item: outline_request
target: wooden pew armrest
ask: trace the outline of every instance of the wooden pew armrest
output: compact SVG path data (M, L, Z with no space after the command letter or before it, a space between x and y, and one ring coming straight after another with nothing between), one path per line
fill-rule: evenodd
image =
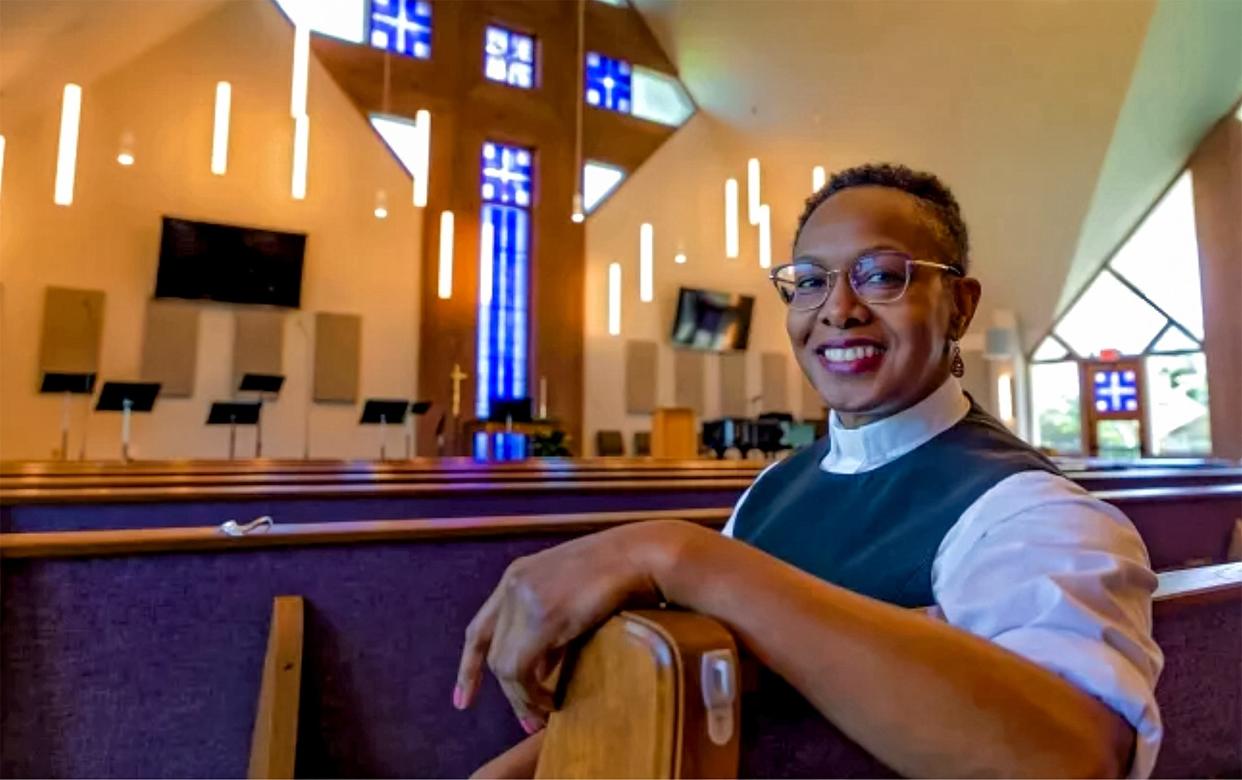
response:
M737 776L740 717L738 653L731 635L719 622L705 616L674 610L626 611L608 621L571 653L562 672L563 706L550 717L535 776L572 778L605 777L688 778Z

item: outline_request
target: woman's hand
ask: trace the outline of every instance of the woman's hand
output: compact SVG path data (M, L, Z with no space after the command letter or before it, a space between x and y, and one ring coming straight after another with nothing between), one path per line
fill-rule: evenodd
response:
M689 525L671 520L625 525L581 538L514 561L467 628L453 702L459 710L470 706L478 690L485 661L497 678L524 729L531 734L543 727L553 707L553 695L547 679L559 662L566 645L629 603L655 604L662 599L650 573L653 556L669 550Z

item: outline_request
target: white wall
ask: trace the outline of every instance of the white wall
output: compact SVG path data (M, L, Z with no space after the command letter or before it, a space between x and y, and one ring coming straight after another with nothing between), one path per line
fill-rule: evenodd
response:
M308 111L311 119L308 196L304 202L290 198L293 123L288 114L292 29L270 2L231 2L109 73L75 73L84 95L74 204L60 208L52 203L59 109L1 129L7 140L0 218L1 349L0 402L0 457L46 459L59 444L60 399L37 395L37 363L44 288L49 285L105 290L106 297L100 380L139 377L145 309L154 289L161 214L308 233L301 310L287 314L284 354L285 391L264 413L264 455L299 457L305 448L304 425L309 404L309 334L316 310L362 314L361 396L410 397L416 387L421 212L409 204L410 180L351 103L312 56ZM196 384L192 398L160 400L154 414L135 421L134 455L141 458L222 457L227 453L227 431L203 427L210 401L230 398L233 307L205 303L201 315ZM356 406L315 405L311 410L311 455L323 457L374 456L378 447L375 431L358 429ZM226 79L234 85L228 175L216 177L209 172L215 83ZM92 414L86 434L88 458L117 457L119 415ZM136 165L125 169L115 162L121 134L134 133ZM372 214L376 188L388 190L390 218L377 221ZM80 451L85 404L76 403L70 454ZM47 82L43 88L58 96L63 84ZM243 452L254 445L247 435L238 442ZM389 449L400 448L400 431L395 431Z
M793 358L784 329L784 310L757 258L757 229L746 223L746 153L734 148L728 131L701 112L674 135L587 220L585 400L584 428L588 452L593 452L595 432L602 429L622 430L629 448L633 432L650 429L650 416L625 414L625 341L633 338L658 342L657 405L674 405L672 327L679 287L695 287L749 295L756 299L747 357L747 398L761 394L760 354L773 351L787 355L788 409L800 410L803 378ZM724 258L724 181L735 176L740 185L742 236L740 257L734 261ZM773 264L779 264L787 258L800 203L790 198L773 202ZM638 280L639 224L651 222L655 239L654 302L639 301ZM607 268L615 260L623 267L622 335L610 336L607 331ZM711 354L706 359L706 418L720 414L719 357ZM675 264L673 258L681 250L688 256L685 265Z

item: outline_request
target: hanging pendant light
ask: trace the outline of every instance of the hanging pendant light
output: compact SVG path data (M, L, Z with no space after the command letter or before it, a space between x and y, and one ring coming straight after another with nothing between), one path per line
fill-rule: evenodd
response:
M571 221L577 224L583 223L585 219L583 204L583 110L585 41L585 8L586 0L578 0L577 37L576 55L577 59L577 72L575 112L575 151L574 155L575 175L575 190L572 202Z
M388 215L387 202L387 196L385 190L379 189L376 193L375 199L374 216L378 219L386 219Z
M132 132L126 131L121 136L118 153L116 160L122 167L129 167L133 165L135 161L134 150L134 137Z

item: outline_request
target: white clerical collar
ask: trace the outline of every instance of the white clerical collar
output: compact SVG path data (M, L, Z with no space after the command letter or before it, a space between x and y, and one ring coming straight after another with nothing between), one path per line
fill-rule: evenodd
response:
M896 414L853 429L843 427L835 411L830 413L829 428L831 450L820 462L821 469L830 473L853 474L873 470L913 450L953 426L965 417L970 408L970 403L956 378L950 376L940 387L920 402Z

